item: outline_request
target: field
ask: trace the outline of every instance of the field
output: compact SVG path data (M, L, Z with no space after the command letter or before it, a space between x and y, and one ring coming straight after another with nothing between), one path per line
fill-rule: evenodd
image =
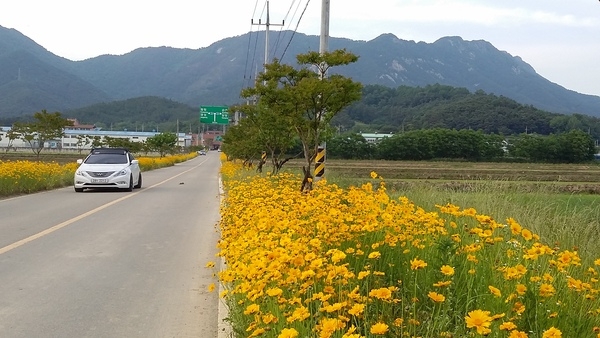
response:
M237 176L232 164L224 162L222 172L227 193L220 226L223 238L221 253L231 267L219 275L229 291L227 298L234 330L239 336L302 337L317 333L323 337L399 337L403 336L422 337L599 337L600 311L598 272L600 249L596 241L600 234L599 165L569 165L444 162L329 161L325 165L325 181L318 182L311 193L301 193L299 176L282 174L270 180L268 164L260 175L250 172ZM284 172L299 174L302 161L295 161L284 165Z
M600 235L600 163L576 164L496 163L446 162L380 161L328 160L325 165L325 179L342 187L357 186L363 183L378 181L371 179L370 173L374 172L381 176L390 196L395 198L406 196L417 205L429 211L436 211L436 205L452 203L465 208L471 207L500 221L504 221L508 218L514 218L549 241L558 242L565 247L577 248L591 257L600 257L600 249L595 241ZM285 166L290 170L295 171L302 166L302 161L295 160Z

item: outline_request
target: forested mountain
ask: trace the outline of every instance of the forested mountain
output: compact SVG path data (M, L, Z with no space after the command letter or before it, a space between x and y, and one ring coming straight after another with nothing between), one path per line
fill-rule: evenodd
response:
M62 112L95 104L147 96L161 97L195 107L202 105L232 105L240 102L239 94L244 87L251 86L256 73L263 69L265 32L250 33L218 41L207 47L194 50L165 47L141 48L120 56L106 55L75 62L56 56L17 31L0 26L0 118L32 114L43 109ZM357 41L341 38L329 38L330 50L343 48L359 56L358 62L332 71L348 76L366 85L379 85L394 89L400 86L421 87L438 84L464 88L473 93L479 90L554 113L581 114L600 116L600 97L577 93L545 79L535 72L534 68L518 57L497 49L487 41L466 41L459 37L444 37L433 43L428 43L402 40L391 34L384 34L370 41ZM295 55L319 49L319 37L286 31L269 33L271 57L280 59L282 63L295 64Z
M333 119L332 124L339 131L391 133L398 133L404 131L435 128L480 130L486 133L512 135L525 133L546 135L561 133L572 130L581 130L591 134L596 139L600 139L600 118L579 114L562 114L546 112L529 105L523 105L509 98L485 93L481 91L473 93L464 88L438 85L429 85L422 87L401 86L396 89L378 85L368 85L363 88L361 99L345 109ZM103 129L149 131L147 130L196 132L202 128L218 129L223 127L216 125L200 125L198 108L160 97L149 96L106 103L102 103L78 109L68 110L63 113L66 117L77 118L80 123L93 124Z
M376 85L364 86L361 100L353 104L336 116L332 122L337 129L367 132L392 133L420 129L442 128L459 130L464 129L480 130L486 133L509 135L524 133L534 133L545 135L560 133L575 129L588 132L596 139L600 138L600 118L579 114L564 114L552 113L538 109L530 105L524 105L506 97L489 94L479 91L471 93L467 89L440 85L428 85L424 87L415 87L403 86L392 88Z

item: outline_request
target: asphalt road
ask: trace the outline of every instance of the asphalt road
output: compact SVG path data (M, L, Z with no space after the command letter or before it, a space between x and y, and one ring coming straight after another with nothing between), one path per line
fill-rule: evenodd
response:
M208 293L210 283L218 284L214 270L205 268L206 262L213 261L219 266L216 246L219 236L217 230L220 198L218 172L220 165L218 152L209 153L176 166L143 173L143 187L132 192L108 191L88 191L76 194L72 187L8 199L0 200L0 338L21 337L218 337L218 289Z

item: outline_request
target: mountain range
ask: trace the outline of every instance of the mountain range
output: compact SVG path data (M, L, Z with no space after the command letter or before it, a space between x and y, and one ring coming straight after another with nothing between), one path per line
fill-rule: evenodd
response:
M207 47L198 49L184 49L168 47L154 47L140 48L123 55L103 55L81 61L74 61L55 55L18 31L0 26L0 118L24 116L42 110L63 112L96 104L147 96L158 96L194 107L202 105L231 105L240 103L239 94L244 87L251 86L257 73L263 71L265 32L252 32L218 41ZM436 83L508 97L520 103L553 113L568 114L576 113L600 117L600 97L578 93L550 81L537 74L534 68L519 57L497 49L490 43L483 40L467 41L455 36L443 37L432 43L402 40L391 34L383 34L370 41L359 41L342 38L329 38L329 50L345 49L359 56L356 63L330 70L366 84L381 85L393 88L404 85L418 87ZM319 49L319 37L288 31L270 32L269 59L278 58L282 63L295 64L295 55Z

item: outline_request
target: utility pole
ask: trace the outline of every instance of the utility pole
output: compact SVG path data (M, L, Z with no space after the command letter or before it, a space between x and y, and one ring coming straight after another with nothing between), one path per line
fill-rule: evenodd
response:
M320 45L320 50L319 50L321 54L328 51L329 29L330 5L330 0L322 0L321 24Z
M322 0L321 23L320 46L319 51L321 55L328 51L329 29L330 5L330 0ZM325 171L326 149L326 142L322 142L322 144L318 146L317 151L315 155L315 175L314 180L317 181L323 177ZM326 74L321 73L321 81Z
M269 61L268 55L269 51L269 29L271 25L279 26L283 26L284 25L283 20L281 24L271 24L270 21L269 5L269 1L267 1L266 4L267 8L266 15L266 23L263 24L260 18L258 23L254 23L254 21L252 18L251 23L253 25L259 25L259 26L263 25L266 27L265 44L265 49L264 64L265 68Z

